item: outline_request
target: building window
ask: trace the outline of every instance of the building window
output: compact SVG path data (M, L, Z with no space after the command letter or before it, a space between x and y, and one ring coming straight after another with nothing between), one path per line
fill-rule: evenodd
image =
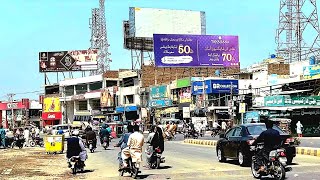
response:
M92 110L100 110L100 100L92 100L91 105Z
M78 85L74 86L76 87L76 94L85 94L87 91L87 84L80 84L82 85Z
M88 110L87 103L87 101L79 101L78 103L79 107L79 111L81 111Z
M102 88L102 82L95 82L90 84L89 83L89 87L90 91L99 90Z
M128 95L124 96L124 104L133 104L134 102L134 95Z
M65 89L65 95L68 96L73 96L74 94L74 86L66 86Z
M107 80L106 83L106 87L110 87L117 86L117 81L113 81Z

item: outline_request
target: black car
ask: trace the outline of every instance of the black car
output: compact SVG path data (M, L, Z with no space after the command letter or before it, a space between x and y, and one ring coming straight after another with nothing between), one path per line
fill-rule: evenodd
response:
M222 162L226 161L226 158L239 160L238 161L241 166L246 165L250 163L253 155L253 147L252 145L255 140L262 132L266 130L266 127L264 123L252 123L248 124L239 125L228 130L225 134L221 134L216 147L217 156L219 161ZM292 159L296 156L296 149L294 145L294 139L288 134L281 130L278 126L274 125L272 128L280 132L282 142L282 146L285 150L287 157L287 161L289 164L292 163Z

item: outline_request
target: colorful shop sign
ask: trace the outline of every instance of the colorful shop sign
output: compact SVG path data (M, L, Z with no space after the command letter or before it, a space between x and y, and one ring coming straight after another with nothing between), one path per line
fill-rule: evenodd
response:
M150 98L153 99L167 98L168 97L167 92L167 86L163 85L164 86L155 86L150 88Z
M181 79L178 79L177 82L177 88L189 87L191 84L191 79L189 78L185 78Z
M265 106L320 106L320 96L297 96L291 97L287 95L282 95L284 96L266 96L264 102L265 100Z

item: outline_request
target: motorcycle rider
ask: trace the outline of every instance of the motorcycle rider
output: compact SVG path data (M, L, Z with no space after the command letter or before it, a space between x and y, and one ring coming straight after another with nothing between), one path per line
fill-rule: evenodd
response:
M109 138L110 134L108 130L107 131L107 126L105 125L103 125L101 130L99 134L100 136L100 142L102 146L104 137L108 138L107 139L107 143L109 147Z
M160 153L162 154L164 150L164 142L163 133L161 128L156 126L154 126L150 129L153 130L149 133L146 143L147 141L148 145L147 150L146 148L147 160L148 168L150 168L150 165L151 157L156 148L159 148L160 150L159 154Z
M142 162L142 149L144 142L144 135L139 132L139 127L138 125L134 125L133 130L134 128L134 133L132 133L129 137L127 145L129 147L124 148L121 155L123 160L123 168L126 168L127 166L127 158L128 160L131 156L132 158L132 162L134 162L138 163Z
M118 159L121 165L123 164L122 157L121 159L121 154L122 150L126 148L127 146L128 140L130 136L133 132L133 127L132 125L128 125L127 127L127 131L129 132L123 134L121 137L121 138L117 144L116 143L115 147L120 147L121 151L120 152L118 155Z
M279 146L281 142L280 135L279 131L273 129L273 122L269 120L268 120L265 122L267 130L263 131L255 141L253 144L254 146L258 143L263 142L263 147L257 154L257 164L258 164L260 168L258 171L258 173L265 171L265 167L264 166L268 160L269 156L269 154L271 151Z
M88 143L90 140L94 143L92 144L94 149L96 148L97 141L96 136L96 134L91 127L88 127L86 134L86 143L89 148L89 143Z
M72 132L72 136L67 141L67 151L66 156L68 159L68 164L69 168L72 166L69 160L71 157L75 156L79 156L80 158L80 165L84 167L85 165L84 163L87 158L87 153L84 145L82 140L79 136L79 130L75 130Z

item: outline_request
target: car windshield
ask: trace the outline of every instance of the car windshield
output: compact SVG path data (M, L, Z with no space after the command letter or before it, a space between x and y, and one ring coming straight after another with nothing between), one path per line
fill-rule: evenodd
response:
M247 128L249 136L250 135L260 135L263 131L267 130L266 126L264 125L256 125L252 126L248 126ZM280 134L286 134L277 126L273 126L273 129L277 130L277 132L278 130Z

